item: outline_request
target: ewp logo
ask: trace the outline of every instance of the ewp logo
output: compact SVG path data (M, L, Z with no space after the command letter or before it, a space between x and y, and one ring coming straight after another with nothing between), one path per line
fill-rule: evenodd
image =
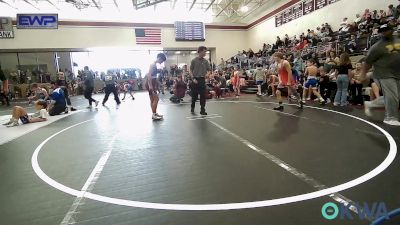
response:
M371 208L368 203L364 203L363 205L356 203L353 205L348 205L346 206L343 204L338 205L332 202L328 202L323 206L321 211L324 218L328 220L334 220L339 216L340 220L355 220L351 212L352 211L351 207L357 211L358 217L361 220L372 219L376 219L382 217L389 219L388 212L385 203L381 202L374 202Z
M17 28L20 29L49 29L57 29L58 27L58 15L56 14L18 14L17 17Z

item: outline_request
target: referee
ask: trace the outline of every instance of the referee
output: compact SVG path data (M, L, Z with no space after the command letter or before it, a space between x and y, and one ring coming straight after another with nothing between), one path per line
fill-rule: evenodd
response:
M200 96L200 103L201 109L200 114L203 115L207 115L206 110L205 112L206 96L206 89L205 78L207 74L211 69L209 62L204 57L206 56L207 48L201 45L198 49L198 57L194 58L191 62L190 69L191 75L192 81L193 79L193 84L191 88L192 100L191 109L191 113L194 113L195 105L196 100L197 102L198 96L199 94Z
M114 97L115 102L116 101L118 107L121 104L118 94L116 86L116 82L117 78L116 75L109 73L108 74L104 76L105 88L105 96L103 100L102 105L104 106L108 99L110 94L113 93Z

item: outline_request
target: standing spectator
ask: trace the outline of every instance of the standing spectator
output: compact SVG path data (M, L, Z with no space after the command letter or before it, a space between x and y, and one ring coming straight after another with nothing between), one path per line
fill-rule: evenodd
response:
M290 43L290 39L288 35L288 34L285 35L284 44L287 48L288 47Z
M220 65L221 69L224 69L226 65L225 61L222 57L221 59L221 61Z
M3 104L5 103L8 106L10 106L8 95L9 93L8 84L8 80L5 75L0 65L0 97Z
M373 78L377 80L381 87L384 97L384 102L386 111L385 116L384 123L389 125L400 126L398 111L400 96L400 77L399 73L400 69L400 55L396 49L400 44L399 38L393 35L393 28L387 24L381 26L378 32L382 34L382 38L374 45L370 49L366 58L366 62L364 65L361 77L365 80L367 72L370 68L374 67ZM372 101L374 102L365 102L365 107L366 111L373 107L379 107L379 103Z
M340 57L339 65L337 67L337 75L338 73L337 80L337 90L334 102L335 107L336 106L345 106L347 105L347 101L348 91L349 81L351 78L353 68L350 59L349 55L347 53L343 53Z
M94 89L94 74L90 71L88 66L85 66L84 69L83 73L84 79L84 84L85 88L84 93L85 98L88 99L89 103L89 106L86 108L92 108L92 104L94 101L96 108L100 102L92 98L92 96Z
M281 40L279 36L277 36L277 39L275 44L277 48L282 47L283 47L284 44L282 40Z
M362 105L363 103L363 99L362 90L363 86L361 76L362 63L357 63L356 66L356 68L353 73L354 73L354 77L350 80L350 87L352 103L355 105Z
M266 79L265 72L262 67L262 65L258 64L257 65L257 66L255 74L255 79L258 90L257 94L255 95L260 96L262 95L261 91L261 87L265 82L266 84Z
M301 55L299 52L294 60L293 65L293 69L295 69L298 73L301 77L303 73L305 68L305 64L302 58L301 59Z
M386 12L387 17L392 17L396 18L397 11L395 7L394 9L394 7L392 4L388 6L387 14Z

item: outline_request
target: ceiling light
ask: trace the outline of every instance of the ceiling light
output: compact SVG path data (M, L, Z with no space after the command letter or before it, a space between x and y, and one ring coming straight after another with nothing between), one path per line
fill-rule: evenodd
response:
M181 52L180 51L176 51L175 54L181 54Z
M240 9L241 12L247 12L249 10L248 6L242 6Z
M191 54L196 54L198 52L194 51L191 51Z

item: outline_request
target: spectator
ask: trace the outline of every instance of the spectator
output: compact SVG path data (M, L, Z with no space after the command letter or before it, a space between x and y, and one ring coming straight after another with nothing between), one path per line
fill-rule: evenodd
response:
M319 73L320 77L319 81L320 89L320 93L321 95L327 103L330 103L331 101L330 97L331 95L330 84L329 86L330 80L329 75L328 75L323 67L319 67Z
M7 104L5 105L10 106L9 98L8 96L9 92L8 85L8 80L5 75L0 65L0 96L2 103L3 104Z
M369 22L371 19L371 14L369 10L370 9L366 9L364 12L363 16L363 20Z
M387 14L386 12L387 17L392 17L396 18L396 12L397 14L396 10L397 11L395 7L394 9L394 7L392 4L388 6Z
M225 64L226 66L225 61L222 57L221 60L219 67L220 66L222 69L225 68Z
M350 26L349 25L348 19L346 16L346 19L345 17L340 25L339 29L339 33L343 33L348 32Z
M379 14L382 19L387 17L387 15L385 11L384 10L380 10Z
M301 75L302 75L305 68L305 64L302 58L301 59L301 55L299 52L294 60L293 65L293 69L295 69L301 77Z
M277 36L277 39L275 44L277 48L284 46L284 44L282 40L281 40L279 36Z
M351 36L351 37L350 41L346 44L346 52L350 54L357 52L357 46L358 48L356 37L353 33Z
M354 76L350 81L350 87L352 103L355 105L362 105L363 103L363 99L362 90L363 86L361 76L362 63L357 63L356 65L356 69L353 72Z
M361 23L362 19L363 18L359 15L361 14L356 14L356 19L353 21L357 24Z
M187 84L182 80L182 76L180 75L179 74L173 88L173 95L170 99L170 101L175 103L179 103L184 100L183 99L185 95L187 88Z
M265 83L266 83L266 79L265 72L262 67L262 65L258 64L256 69L255 78L256 83L258 90L256 95L259 96L263 95L262 94L261 90L261 86Z
M250 48L248 52L248 56L249 58L253 58L254 57L254 53L252 49Z
M288 47L290 43L290 39L288 35L288 34L285 35L284 44L287 48Z
M40 101L35 102L35 108L37 112L30 116L28 114L25 108L24 108L20 106L14 106L12 112L12 117L8 123L2 124L8 127L12 127L20 125L19 124L19 120L21 120L22 124L24 124L40 122L46 121L48 117L48 113L46 109L47 107L47 102L43 100L38 100Z
M337 75L338 73L337 80L337 92L335 98L334 105L337 106L346 106L347 104L347 100L349 81L351 78L353 68L350 59L349 55L347 53L343 53L340 57L339 65L337 67Z

